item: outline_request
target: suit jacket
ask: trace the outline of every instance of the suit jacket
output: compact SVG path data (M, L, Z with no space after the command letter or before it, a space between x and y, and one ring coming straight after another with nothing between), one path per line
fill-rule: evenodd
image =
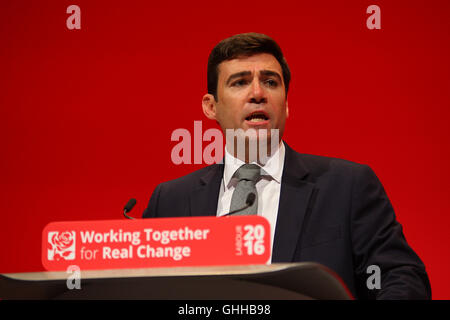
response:
M407 243L403 234L401 225L396 221L393 208L380 182L372 170L367 166L340 159L331 158L297 153L285 143L286 149L278 213L273 245L272 262L289 262L312 261L320 263L335 271L344 281L354 296L360 299L431 299L431 288L424 264ZM158 185L152 195L148 206L143 214L144 218L157 217L212 216L216 215L220 187L224 168L224 164L214 164L177 179ZM381 273L381 289L368 289L367 279L373 274L366 269L371 265L379 266Z

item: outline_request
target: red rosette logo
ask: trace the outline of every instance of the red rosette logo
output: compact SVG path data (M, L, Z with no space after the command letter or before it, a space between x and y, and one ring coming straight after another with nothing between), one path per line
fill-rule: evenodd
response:
M63 232L48 232L48 241L49 245L48 252L48 261L71 260L75 259L75 231L65 231Z

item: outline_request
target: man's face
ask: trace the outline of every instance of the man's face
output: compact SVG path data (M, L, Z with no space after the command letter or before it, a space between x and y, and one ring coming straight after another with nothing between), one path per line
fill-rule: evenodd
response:
M279 139L283 135L286 119L288 115L288 107L285 88L280 63L270 54L263 53L246 57L242 57L222 62L218 68L218 73L217 102L210 93L203 97L203 108L207 117L218 121L224 133L226 129L241 129L245 130L252 128L256 130L261 129L279 129Z

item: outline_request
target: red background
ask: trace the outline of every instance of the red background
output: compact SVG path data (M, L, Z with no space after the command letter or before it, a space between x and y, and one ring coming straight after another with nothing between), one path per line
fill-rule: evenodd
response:
M255 31L269 34L282 46L293 75L289 96L290 115L284 138L296 151L342 158L370 165L380 178L393 204L408 241L425 263L431 280L434 299L450 299L449 250L450 168L449 164L450 40L449 1L262 1L255 2L219 1L104 1L82 0L28 1L2 0L0 6L0 211L2 215L0 231L0 272L23 272L43 270L40 258L42 228L51 221L121 218L123 206L131 196L139 200L133 215L140 215L156 185L195 170L203 165L173 165L169 154L176 143L169 139L176 128L185 128L193 133L194 120L203 120L203 130L217 126L202 115L201 98L206 90L206 63L209 52L218 41L236 33ZM81 30L68 30L66 7L75 3L81 7ZM381 7L381 30L368 30L366 9L371 3Z

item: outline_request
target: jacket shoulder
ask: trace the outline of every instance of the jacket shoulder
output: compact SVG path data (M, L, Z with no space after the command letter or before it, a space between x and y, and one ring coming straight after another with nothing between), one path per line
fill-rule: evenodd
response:
M295 152L297 157L298 157L310 174L309 178L314 180L325 175L334 175L341 176L343 179L358 176L374 175L373 171L368 165L355 162L344 159L332 157L315 155Z
M334 167L338 169L353 168L359 168L367 166L367 165L348 160L340 158L316 155L301 153L297 153L297 154L305 164L309 168L313 169L318 168L316 169L323 168Z
M214 165L207 166L175 179L164 182L163 181L160 185L166 188L175 189L183 189L187 188L190 189L201 184L203 180L221 171L223 165L219 164L212 164Z

